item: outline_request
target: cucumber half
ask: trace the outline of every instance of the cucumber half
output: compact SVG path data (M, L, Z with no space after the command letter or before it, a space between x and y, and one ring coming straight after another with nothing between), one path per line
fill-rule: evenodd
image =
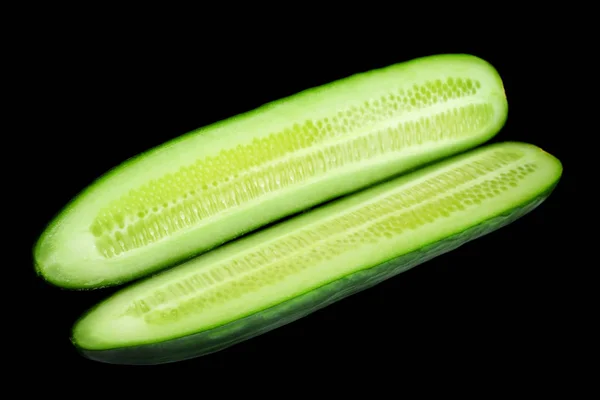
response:
M71 340L85 357L103 362L127 364L156 364L176 361L211 353L288 323L510 223L536 207L549 196L562 175L562 165L555 157L530 144L508 142L485 146L334 201L301 215L251 234L121 290L92 309L75 323Z
M128 161L106 174L77 196L48 226L35 246L34 257L37 273L53 285L72 289L97 288L121 284L170 266L272 222L435 160L476 146L491 138L501 129L507 116L507 103L501 79L496 70L485 61L471 55L440 55L422 58L359 74L270 103L255 110L191 132Z

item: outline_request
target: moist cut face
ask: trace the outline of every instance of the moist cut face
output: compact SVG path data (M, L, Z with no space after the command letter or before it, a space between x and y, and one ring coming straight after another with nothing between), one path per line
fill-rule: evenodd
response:
M421 85L414 84L412 89L399 91L337 113L334 117L315 121L309 120L250 143L223 150L214 157L206 157L131 191L100 211L89 229L96 238L96 246L104 257L109 258L162 239L178 231L191 228L205 219L294 185L298 185L334 170L392 153L442 140L467 136L488 125L495 118L491 104L471 104L452 108L428 115L388 124L391 118L452 100L475 95L481 86L479 81L448 78L444 83L440 80L428 81ZM347 133L366 130L365 134L347 139ZM373 130L372 125L384 125Z
M147 297L131 303L124 315L143 317L148 324L162 324L169 323L192 313L199 313L231 298L237 298L263 287L274 285L301 270L318 267L323 260L331 260L342 253L377 244L382 240L391 239L400 234L418 230L421 225L436 223L459 211L463 212L481 205L487 200L500 196L536 170L536 164L529 162L517 163L525 154L506 150L484 155L474 161L431 176L424 181L378 198L375 202L365 204L319 223L310 225L249 252L242 256L210 267L205 270L168 284Z
M266 105L254 111L195 131L120 166L98 181L80 196L51 224L38 243L35 253L38 273L59 286L74 288L94 288L122 283L154 272L204 252L246 233L282 218L371 185L424 164L478 145L496 134L505 121L507 106L501 81L495 70L482 60L468 56L446 56L415 61L361 74Z

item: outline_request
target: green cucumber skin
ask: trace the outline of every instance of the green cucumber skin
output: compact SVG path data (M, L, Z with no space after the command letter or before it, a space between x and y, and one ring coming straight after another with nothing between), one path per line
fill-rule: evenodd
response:
M199 357L220 351L300 319L356 293L361 292L412 268L451 251L469 242L493 232L512 223L535 209L549 197L559 182L560 176L555 182L536 198L521 206L496 216L454 235L368 269L352 274L307 293L265 310L213 329L164 342L105 350L87 350L78 346L76 340L71 336L72 343L83 357L96 361L111 364L134 365L156 365L176 362Z
M61 218L65 215L90 193L105 181L129 166L134 164L151 154L159 150L186 140L190 136L197 135L202 130L209 127L201 127L132 157L108 171L83 190L63 207L52 219L48 224L33 247L33 265L36 275L47 283L62 290L94 290L119 285L145 277L190 259L238 237L289 216L305 211L306 207L290 207L287 213L271 218L263 223L240 227L236 234L208 247L199 246L197 251L182 255L178 258L169 260L154 267L137 273L132 273L110 281L106 280L86 286L74 285L64 281L58 281L52 276L45 273L39 261L44 242L52 237L54 229L61 224ZM272 107L295 98L316 94L322 90L351 80L358 76L365 76L378 71L374 70L363 72L314 88L310 88L288 97L273 101L255 109L223 120L210 125L210 128L217 127L262 113ZM417 64L423 60L448 59L473 56L466 54L443 54L432 56L422 57L402 62L403 65ZM473 143L473 147L493 138L503 127L507 117L508 105L505 104L506 109L502 119L497 126L484 137ZM407 173L423 165L417 160L415 165L406 170L399 171L399 173ZM436 160L435 155L430 155L423 158L423 162L428 163ZM308 205L308 209L333 199L334 198L323 198L321 202ZM442 154L442 158L452 155L457 151L466 151L470 148L462 148L455 151ZM379 183L375 181L371 184Z

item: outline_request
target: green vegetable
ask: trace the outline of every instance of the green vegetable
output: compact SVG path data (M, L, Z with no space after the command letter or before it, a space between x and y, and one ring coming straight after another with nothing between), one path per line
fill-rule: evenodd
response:
M532 145L512 141L487 146L456 156L321 206L308 212L226 244L155 276L135 283L111 296L82 317L73 328L72 341L84 356L103 362L126 364L158 364L190 358L217 351L295 320L508 224L535 208L549 196L561 177L562 165L556 158Z
M438 55L419 59L360 74L271 103L252 111L191 132L124 163L100 178L73 200L48 226L35 246L34 256L37 273L52 284L68 289L89 289L121 284L156 272L270 223L436 160L471 148L488 140L500 130L507 116L507 104L501 79L494 68L479 58L467 55Z

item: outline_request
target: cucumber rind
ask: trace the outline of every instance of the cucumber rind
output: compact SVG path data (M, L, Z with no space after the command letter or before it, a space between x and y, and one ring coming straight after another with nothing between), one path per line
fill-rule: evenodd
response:
M88 350L79 346L72 335L71 340L76 349L82 356L91 360L112 364L135 365L155 365L176 362L208 355L225 349L293 322L352 295L372 287L399 274L453 250L469 242L493 232L512 223L534 210L548 198L558 183L558 177L552 186L532 200L523 205L501 213L461 232L425 246L418 250L397 257L365 270L359 271L324 285L312 291L256 313L212 329L162 342L104 350Z

